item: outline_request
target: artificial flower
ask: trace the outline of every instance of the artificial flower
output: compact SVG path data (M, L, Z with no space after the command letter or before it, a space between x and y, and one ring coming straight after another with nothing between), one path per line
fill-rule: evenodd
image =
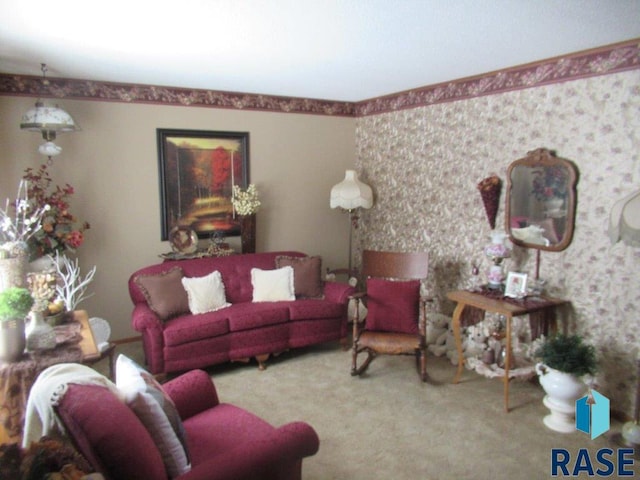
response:
M34 211L48 206L40 221L41 227L31 237L28 242L34 257L54 254L58 252L62 253L66 250L74 250L82 245L84 241L84 231L90 228L89 222L78 222L77 218L69 211L69 199L74 193L73 187L67 183L64 187L57 186L52 187L52 180L45 164L37 170L26 168L23 178L27 185L27 195L29 199L29 208Z
M250 215L256 213L262 203L258 199L258 194L256 186L254 184L250 184L244 192L238 185L233 185L232 198L232 203L235 213L239 215Z

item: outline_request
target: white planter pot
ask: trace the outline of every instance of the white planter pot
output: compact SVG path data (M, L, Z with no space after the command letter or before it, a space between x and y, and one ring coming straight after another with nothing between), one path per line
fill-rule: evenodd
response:
M20 360L25 350L25 324L24 319L12 319L0 321L0 362L15 362Z
M547 395L543 398L543 404L550 410L550 414L544 418L544 422L547 427L553 430L564 433L570 433L575 431L575 401L587 394L587 388L583 381L574 375L561 372L541 363L537 363L536 368L540 383Z

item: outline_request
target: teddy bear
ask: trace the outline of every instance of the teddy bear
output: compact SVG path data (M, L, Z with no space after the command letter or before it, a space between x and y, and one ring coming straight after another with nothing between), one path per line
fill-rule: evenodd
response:
M445 345L446 355L449 359L453 365L457 365L459 360L458 352L452 326L450 324L446 334ZM462 343L463 359L465 355L466 343L464 332L461 332L462 339Z
M487 348L487 337L482 326L480 325L473 325L467 328L467 332L464 351L466 358L473 357L480 357Z
M448 326L451 322L451 318L441 313L435 313L428 316L426 328L426 345L444 344L446 340L446 334Z
M428 351L437 356L442 356L446 354L451 349L455 350L455 340L453 334L453 330L451 322L447 322L447 327L436 339L434 343L428 345Z

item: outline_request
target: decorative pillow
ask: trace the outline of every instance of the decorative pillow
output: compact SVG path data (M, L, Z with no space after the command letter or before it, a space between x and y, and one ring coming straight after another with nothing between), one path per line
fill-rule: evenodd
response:
M281 268L290 265L293 269L295 296L302 298L322 298L324 293L323 284L321 273L321 263L322 261L320 256L304 257L276 256L276 267Z
M293 268L289 266L273 270L263 270L256 268L251 268L251 280L253 288L253 302L267 302L295 300L295 294L293 276Z
M366 320L366 328L370 330L403 332L401 333L419 334L418 324L420 285L420 280L402 281L394 281L375 278L369 278L367 282L367 304L368 312Z
M119 354L116 363L116 385L125 396L125 400L155 441L164 463L168 476L173 478L188 472L191 468L188 456L187 445L184 428L174 403L164 392L159 384L152 375L126 356Z
M139 275L134 280L144 295L150 308L164 321L172 317L189 311L189 306L187 294L181 282L184 273L180 267L174 267L167 271L153 275Z
M189 309L192 314L200 314L218 310L232 305L226 302L225 290L221 275L219 271L215 271L203 277L183 277L181 281L187 293Z

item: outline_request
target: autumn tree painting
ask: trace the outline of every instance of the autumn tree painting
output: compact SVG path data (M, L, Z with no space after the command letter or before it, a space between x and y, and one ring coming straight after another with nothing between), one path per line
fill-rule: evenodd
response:
M202 132L158 129L159 160L162 219L162 239L166 240L171 229L176 226L187 226L195 230L200 238L206 238L216 232L220 232L226 235L239 235L239 224L233 213L231 202L232 186L237 184L244 189L248 183L248 133L226 132Z

